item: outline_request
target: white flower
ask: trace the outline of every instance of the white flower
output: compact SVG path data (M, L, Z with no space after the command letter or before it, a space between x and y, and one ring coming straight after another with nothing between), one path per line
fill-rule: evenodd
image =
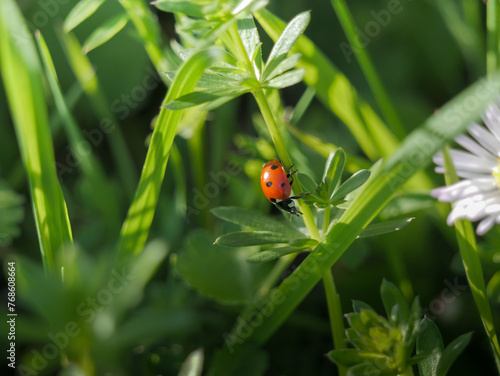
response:
M452 210L448 217L447 223L451 226L458 219L467 219L471 221L480 221L475 232L479 235L483 235L491 229L495 223L500 223L500 176L499 172L500 154L500 108L496 105L490 105L483 116L483 120L487 128L475 123L469 127L468 131L472 138L465 135L458 136L455 141L468 151L451 149L451 156L458 176L464 179L452 185L435 189L430 193L441 202L454 202ZM437 153L433 159L436 164L435 172L444 173L444 162L442 153Z

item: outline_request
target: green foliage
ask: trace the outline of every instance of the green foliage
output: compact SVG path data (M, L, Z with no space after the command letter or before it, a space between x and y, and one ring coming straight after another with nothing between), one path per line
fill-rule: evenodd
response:
M43 358L48 362L36 372L66 374L270 375L323 375L336 373L328 359L318 361L332 342L335 349L327 357L336 364L338 375L409 375L484 374L492 368L483 347L471 346L454 368L472 334L461 335L445 347L437 324L422 316L418 294L427 300L452 290L446 279L451 271L467 278L472 291L457 291L436 323L443 323L453 339L464 322L476 331L477 341L489 340L496 360L500 358L495 326L500 287L498 264L500 233L496 228L478 242L469 223L456 222L458 244L444 225L445 208L428 195L435 184L423 170L436 152L483 115L486 106L498 99L498 3L489 0L484 21L480 5L472 2L405 2L397 8L360 1L350 14L344 1L331 0L340 21L332 17L330 2L309 2L307 11L298 3L270 3L266 0L157 0L152 6L143 0L81 1L68 4L23 3L23 17L14 1L6 0L0 5L0 67L6 98L0 93L0 116L7 127L0 127L0 243L4 255L6 275L16 266L16 309L22 310L16 329L17 363L31 368ZM259 176L263 162L278 157L286 170L294 166L292 190L300 217L278 212L260 191ZM382 282L380 303L353 301L353 312L345 314L345 302L355 296L365 301L388 275L396 282ZM143 48L155 69L140 64L130 53L130 43ZM134 70L129 92L121 92L115 75ZM479 80L462 94L454 95L482 74L487 59L489 80ZM447 184L456 181L451 162L447 161ZM57 177L61 161L70 166L72 173ZM58 345L58 355L49 360L47 343ZM31 260L39 247L45 268ZM360 64L350 64L345 47L350 48ZM38 52L27 25L37 29ZM61 43L67 59L61 59L53 31ZM25 200L31 203L33 215L23 216ZM342 26L352 45L347 46L338 26ZM75 152L91 142L93 147L76 156ZM448 291L434 283L444 279ZM381 30L371 37L374 22ZM371 102L378 104L384 123Z
M224 56L226 61L219 62L206 71L197 86L201 90L183 95L166 104L166 108L170 110L179 110L206 103L205 109L213 109L243 94L265 88L279 89L297 84L303 79L304 71L300 69L294 69L301 55L296 54L287 58L289 52L305 29L310 19L309 13L305 12L292 19L282 33L271 51L266 63L262 64L260 37L252 17L243 18L237 21L238 32L243 46L234 45L235 41L229 33L222 34L221 38L228 50ZM249 66L241 66L240 59L248 62ZM175 73L170 72L169 77L174 77ZM168 3L169 8L172 4ZM180 57L189 56L189 54Z
M443 342L440 332L434 322L427 318L423 318L421 325L421 329L418 335L417 342L417 354L424 356L419 362L419 371L422 376L445 376L453 363L469 343L472 335L472 333L465 334L458 337L444 349Z
M378 315L371 307L362 302L356 300L353 304L354 312L346 315L350 327L346 331L348 340L354 348L333 350L328 353L329 359L338 364L349 367L348 375L413 375L412 365L418 363L421 376L445 376L450 367L469 342L472 333L465 334L459 337L448 345L444 351L441 335L436 325L428 318L421 319L421 314L419 300L414 298L411 308L400 290L392 283L385 281L381 284L380 293L386 313L386 317ZM414 354L416 344L416 356Z
M87 53L96 48L100 46L109 40L120 31L125 27L128 21L128 16L124 13L125 14L120 14L107 21L106 23L94 31L88 38L85 42L83 48L84 53Z
M12 239L20 235L19 223L23 220L24 216L24 206L23 208L24 201L23 197L12 190L8 186L4 181L0 180L0 245L8 245L11 243Z
M28 176L33 207L43 262L45 267L52 272L59 272L62 265L56 263L60 249L66 244L72 242L72 235L65 201L56 175L54 154L49 126L41 73L41 66L32 37L16 4L10 0L6 0L0 6L0 43L2 47L0 54L0 65L5 86L15 125L23 163ZM23 35L23 43L14 37Z
M211 298L224 303L241 304L250 302L270 270L270 265L261 265L257 266L240 262L241 259L246 259L257 252L256 248L234 248L228 249L217 245L213 245L213 241L205 231L198 231L188 236L183 252L179 254L176 267L179 272L188 283L203 294Z

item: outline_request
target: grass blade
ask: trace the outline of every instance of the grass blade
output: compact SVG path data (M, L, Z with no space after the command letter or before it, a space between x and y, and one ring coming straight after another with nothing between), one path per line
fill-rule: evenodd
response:
M41 66L32 37L15 2L11 0L5 0L0 3L0 61L3 80L9 103L24 166L28 176L35 222L37 230L42 258L45 269L53 273L59 268L56 264L57 254L65 243L72 243L72 235L66 206L56 174L56 168L41 73ZM22 40L18 38L15 36L22 36Z
M487 29L487 51L486 55L487 65L487 73L490 75L497 71L500 67L500 4L498 0L487 0L487 13L486 17Z
M111 107L101 89L100 83L93 67L88 57L82 53L82 47L74 35L70 33L64 33L58 30L57 33L73 71L82 88L88 97L93 108L99 118L103 119L99 126L107 136L107 139L110 145L114 163L117 169L119 177L128 196L132 199L138 179L135 166L131 155L128 149L117 118L114 112L110 110Z
M84 53L86 54L92 50L102 45L108 41L126 26L128 19L128 15L124 13L116 16L107 21L107 22L95 30L87 39L84 44L83 49Z
M338 117L345 123L356 139L365 154L373 161L382 156L390 155L397 147L398 141L392 133L382 122L368 104L359 97L355 89L349 81L308 38L302 35L297 41L292 51L303 54L297 67L306 69L304 80L307 85L315 88L317 97ZM254 14L254 16L270 37L276 41L287 24L264 8Z
M487 296L486 286L479 253L473 228L471 222L467 220L457 220L455 223L455 228L461 255L467 278L474 300L490 343L498 370L500 371L500 347L498 341L498 337L495 330L491 309ZM443 149L443 155L445 162L445 179L447 185L451 185L459 180L448 148Z
M414 173L428 164L433 156L447 141L451 140L466 129L469 124L478 119L488 104L497 99L500 85L500 75L495 75L488 81L480 81L456 97L441 109L439 113L432 116L421 126L408 137L399 149L364 186L361 192L321 243L304 261L274 292L245 310L240 316L231 334L234 335L235 341L226 342L228 352L242 348L241 344L253 342L264 343L280 326L316 284L340 257L361 232L371 221L390 199ZM265 316L260 326L256 327L244 339L239 336L243 327L250 327L251 317L270 306L275 310ZM464 103L474 101L475 105L466 110ZM414 157L418 154L419 158Z
M42 57L42 60L57 110L60 114L70 145L77 155L83 173L89 183L90 190L89 195L97 208L105 219L105 223L112 229L118 229L119 223L119 209L115 194L112 190L110 185L107 181L103 167L91 152L84 152L84 146L89 146L89 144L82 135L78 125L72 115L68 105L61 90L60 86L50 53L42 34L38 31L36 34L36 41Z
M120 257L141 253L147 238L153 218L165 172L170 150L175 136L178 124L183 111L171 111L162 107L157 121L148 150L138 187L124 223L122 229L118 247L118 252ZM203 51L194 55L182 66L164 100L163 106L173 99L192 91L203 72L209 65L212 54L208 51Z
M69 32L97 11L98 8L103 4L105 0L80 0L70 12L66 18L64 22L64 31Z
M345 1L343 0L330 0L350 44L350 48L356 48L354 54L359 64L385 118L387 122L392 128L395 133L400 139L404 138L406 132L388 95L376 71L368 53L362 44L358 43L359 37L354 20Z

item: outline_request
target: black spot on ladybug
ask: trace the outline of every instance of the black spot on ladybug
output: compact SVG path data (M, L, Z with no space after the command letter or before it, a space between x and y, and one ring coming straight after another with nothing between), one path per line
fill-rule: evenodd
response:
M281 186L281 187L285 187L286 183L282 183Z
M267 182L266 185L267 187L271 187L272 186L272 182Z
M278 165L273 165L271 168L271 170L274 170L278 168Z

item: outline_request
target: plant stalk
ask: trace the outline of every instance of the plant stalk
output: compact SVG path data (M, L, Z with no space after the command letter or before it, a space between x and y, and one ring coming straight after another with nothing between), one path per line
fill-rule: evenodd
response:
M354 20L345 0L331 0L331 3L344 31L355 56L365 76L385 119L396 135L400 140L405 137L406 132L388 95L383 85L381 80L376 71L369 55L365 48L357 42L359 39Z

